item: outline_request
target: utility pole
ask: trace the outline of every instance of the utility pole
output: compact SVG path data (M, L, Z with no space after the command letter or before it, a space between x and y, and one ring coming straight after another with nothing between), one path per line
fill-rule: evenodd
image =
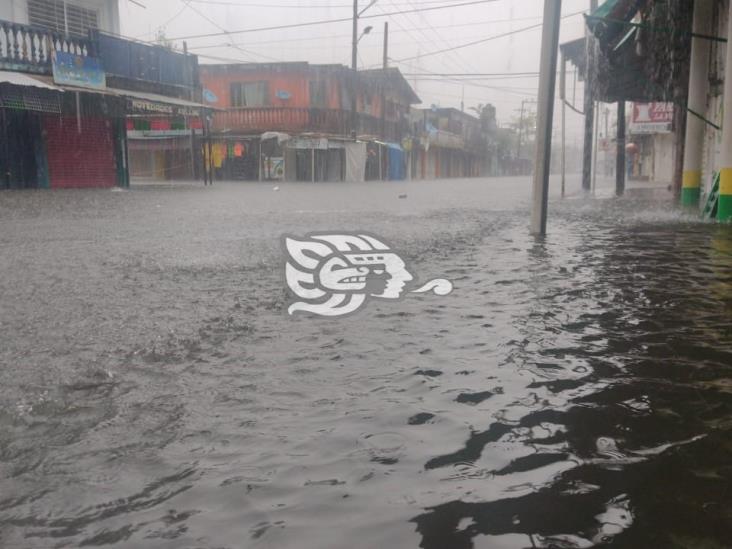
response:
M594 121L594 111L596 64L595 47L594 39L587 28L585 29L586 39L586 60L584 104L585 123L584 134L582 186L585 191L589 191L591 187L592 157ZM597 0L590 0L590 11L592 15L597 10L598 4Z
M518 138L517 155L517 159L520 160L521 156L522 142L524 121L525 109L525 104L536 103L536 101L532 99L526 99L522 100L520 112L519 131ZM528 128L527 130L527 139L528 137Z
M358 21L359 15L358 4L358 0L353 0L353 6L352 39L352 72L351 79L352 83L351 88L351 137L356 140L357 134L358 119L357 106L357 82L358 78L357 69L358 41Z
M519 129L518 137L517 152L517 160L520 160L521 152L521 146L523 123L524 111L524 107L525 101L522 101L521 106L520 114Z
M595 102L595 113L594 115L597 122L594 126L593 162L592 181L592 192L594 193L596 189L596 184L598 164L598 145L599 123L599 102Z
M609 176L608 156L609 148L609 116L610 112L608 107L606 106L604 110L605 127L604 136L605 140L604 151L604 167L603 172L605 176Z
M537 129L531 223L531 233L543 237L546 233L549 183L553 119L557 66L558 48L562 0L544 0L544 8L538 106Z
M625 128L626 124L625 111L625 100L621 99L617 105L617 146L616 169L616 196L623 196L625 188L626 166L625 168L626 160L625 137L626 132Z
M561 194L564 199L566 184L566 59L564 53L561 54L560 73L560 96L562 108L561 113Z
M386 140L387 136L386 127L386 90L388 62L388 52L389 30L389 26L388 22L384 22L384 34L383 57L383 70L384 72L382 84L381 109L381 123L382 139Z

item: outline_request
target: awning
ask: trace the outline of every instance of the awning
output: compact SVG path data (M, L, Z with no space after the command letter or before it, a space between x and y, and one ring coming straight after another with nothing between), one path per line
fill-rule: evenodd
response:
M61 113L61 93L63 89L46 83L40 79L23 73L8 71L0 71L0 107L11 109L53 113Z
M103 89L89 88L75 86L54 84L51 76L38 76L33 78L41 86L60 91L69 91L119 97L127 99L127 114L140 115L201 116L203 109L213 110L209 106L183 99L158 94L108 87Z
M46 83L39 79L20 72L0 71L0 84L8 84L18 86L33 87L61 92L64 90L62 88Z
M213 110L210 106L182 99L157 94L113 88L107 88L107 90L124 97L128 98L128 108L132 114L162 114L192 116L201 116L204 109Z
M627 25L646 4L646 0L607 0L586 18L589 29L598 39L602 48L606 50L618 47L618 38L622 41L633 28Z

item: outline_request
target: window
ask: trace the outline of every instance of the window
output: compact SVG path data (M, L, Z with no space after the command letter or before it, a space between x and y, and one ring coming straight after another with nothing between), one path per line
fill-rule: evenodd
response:
M237 82L231 84L231 107L261 107L269 105L269 83L265 81L260 82L251 82L247 83Z
M309 81L310 106L314 108L327 108L328 106L326 82L322 80Z
M28 18L31 25L43 27L61 33L86 37L89 31L98 29L98 14L97 10L81 7L69 2L65 2L61 0L28 0Z

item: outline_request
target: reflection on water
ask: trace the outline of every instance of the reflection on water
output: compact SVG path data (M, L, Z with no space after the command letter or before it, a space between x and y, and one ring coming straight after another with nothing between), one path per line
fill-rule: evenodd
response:
M276 194L266 185L137 189L129 192L5 193L0 196L0 543L0 547L179 547L326 548L421 547L427 549L570 547L728 547L731 532L732 229L681 218L663 197L636 194L625 200L576 198L552 204L549 238L537 242L526 233L526 181L506 180L349 186L284 184ZM287 317L279 235L334 230L368 230L396 244L422 281L437 273L453 280L456 290L448 297L414 296L400 303L374 303L359 314L338 321Z

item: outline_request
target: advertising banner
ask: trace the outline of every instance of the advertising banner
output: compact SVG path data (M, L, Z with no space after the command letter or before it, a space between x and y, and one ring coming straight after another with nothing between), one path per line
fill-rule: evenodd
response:
M91 57L82 56L60 51L54 51L52 57L52 70L54 82L58 84L102 90L106 88L106 77L105 73L102 69L99 59Z

